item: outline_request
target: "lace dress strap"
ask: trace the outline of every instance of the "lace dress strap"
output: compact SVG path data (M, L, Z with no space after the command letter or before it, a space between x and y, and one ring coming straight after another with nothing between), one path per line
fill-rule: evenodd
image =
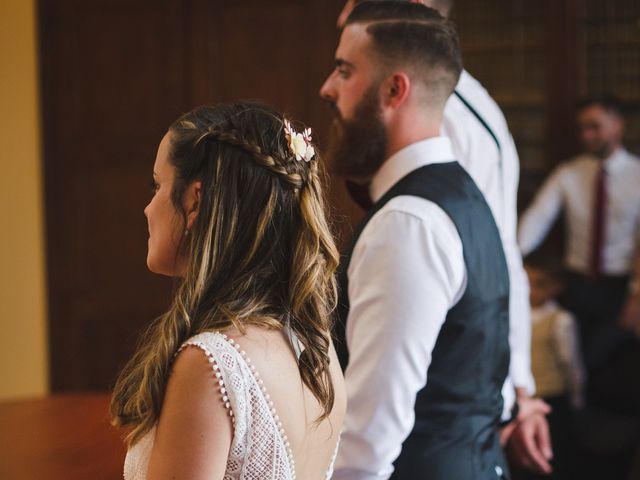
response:
M225 479L239 479L256 480L264 478L285 479L295 479L293 456L288 440L272 402L255 368L246 354L234 340L217 332L203 332L187 340L180 349L190 346L195 346L204 352L212 366L214 378L218 385L221 400L228 412L233 423L234 434L227 464Z
M335 460L336 460L340 444L341 436L338 436L338 437L334 450L329 466L326 471L325 480L329 480L333 477Z
M232 382L235 387L234 393L238 391L242 387L241 383L237 378L241 372L240 367L236 360L236 353L222 335L212 332L204 332L189 339L182 345L176 354L176 357L186 346L194 346L200 348L206 356L212 367L214 377L217 384L221 399L233 423L235 424L234 412L242 413L242 405L238 405L237 395L230 392L225 380Z

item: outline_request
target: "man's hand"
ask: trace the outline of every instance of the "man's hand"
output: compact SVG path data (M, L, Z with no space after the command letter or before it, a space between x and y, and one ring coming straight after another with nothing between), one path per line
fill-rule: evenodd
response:
M623 308L620 320L620 326L625 329L633 331L640 338L640 292L636 292L628 297ZM634 281L638 283L638 280Z
M519 411L516 419L504 427L500 433L502 445L506 445L507 456L514 466L528 469L541 474L549 474L552 470L549 460L553 457L548 424L545 417L551 410L550 406L540 399L535 399L519 392L518 399Z
M523 467L540 474L549 474L553 471L549 462L553 456L548 424L544 414L536 413L531 415L524 420L517 423L507 443L507 455L514 465L518 467Z
M518 414L515 419L503 427L500 432L500 442L504 448L507 444L511 435L520 422L524 421L525 419L534 414L548 415L551 411L551 407L541 399L533 398L527 394L520 391L517 394L518 410Z
M635 333L638 338L640 338L640 251L636 255L634 260L633 273L629 283L629 294L622 311L619 323L622 328L630 330Z
M518 404L519 408L516 420L517 422L521 422L525 420L529 417L535 414L540 414L544 416L551 412L551 407L541 399L531 397L527 395L518 395Z

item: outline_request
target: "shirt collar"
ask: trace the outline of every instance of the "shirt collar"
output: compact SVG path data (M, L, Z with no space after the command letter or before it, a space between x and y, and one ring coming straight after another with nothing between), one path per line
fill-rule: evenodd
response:
M624 147L620 146L613 151L606 159L602 160L595 156L591 154L587 154L587 158L596 164L603 165L606 171L610 172L614 171L622 165L623 165L628 157L628 153Z
M537 321L552 314L558 310L558 304L553 300L549 300L541 305L537 307L532 307L531 312L532 320Z
M369 188L372 199L375 203L394 185L405 176L411 172L421 167L429 164L449 162L455 160L451 142L448 137L438 136L414 143L400 150L386 160L375 175Z
M458 82L455 88L458 89L458 88L462 88L467 84L474 80L472 76L465 70L463 69L460 74Z
M624 164L625 160L628 156L628 154L624 147L618 147L608 158L604 160L604 166L607 171L615 171L620 165Z

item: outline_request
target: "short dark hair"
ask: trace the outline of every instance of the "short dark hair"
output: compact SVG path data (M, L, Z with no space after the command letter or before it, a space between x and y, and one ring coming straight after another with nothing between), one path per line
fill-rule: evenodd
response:
M462 61L458 36L454 26L435 10L422 4L397 1L365 1L355 6L346 22L346 26L357 23L368 23L366 31L372 37L373 48L383 64L389 68L395 68L400 64L414 72L416 76L443 104L453 91L462 70Z
M432 7L442 14L447 15L449 11L453 8L454 0L430 0L429 2L432 6ZM366 1L386 1L402 3L410 3L411 0L355 0L354 5L357 5Z
M545 248L540 248L527 255L523 260L524 266L544 273L547 277L557 281L562 281L564 276L564 269L561 260L557 254Z
M348 24L362 22L385 21L407 21L424 22L436 20L443 20L443 16L436 10L419 3L414 3L407 0L366 0L356 3L346 22Z
M606 93L602 93L598 94L595 94L584 97L577 102L576 107L577 111L581 111L589 107L598 106L609 112L614 114L619 117L623 117L624 113L624 108L621 102L614 95Z

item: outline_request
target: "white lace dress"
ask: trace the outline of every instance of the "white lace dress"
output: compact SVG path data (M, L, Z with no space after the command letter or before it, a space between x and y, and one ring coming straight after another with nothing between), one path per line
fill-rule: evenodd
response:
M184 343L181 348L192 345L201 349L207 357L218 383L220 396L233 422L234 433L226 468L224 480L292 480L296 478L293 456L284 430L267 392L255 368L236 342L223 334L211 332L204 332L193 337ZM155 427L128 450L124 466L124 480L145 480L149 461L155 438ZM326 480L331 477L333 469L333 459L326 473Z

